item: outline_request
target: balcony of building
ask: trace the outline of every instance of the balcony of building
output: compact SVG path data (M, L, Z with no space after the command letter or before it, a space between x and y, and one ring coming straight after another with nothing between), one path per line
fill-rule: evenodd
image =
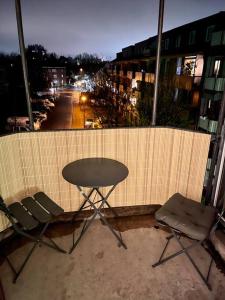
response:
M211 77L207 77L209 78L205 78L204 85L204 89L207 90L218 92L223 92L225 83L225 78Z
M209 133L215 134L217 130L218 122L217 120L211 120L207 117L200 116L199 118L198 127L208 132Z
M213 292L209 291L185 258L181 256L176 260L153 270L151 264L157 260L167 234L163 231L154 228L155 222L153 214L172 194L178 192L200 203L201 199L211 135L201 133L169 128L119 128L117 129L87 130L76 130L20 133L1 137L0 142L0 186L1 194L7 204L17 201L38 191L43 191L62 207L66 212L61 223L53 224L49 231L49 235L56 236L58 241L65 249L69 249L72 239L71 234L73 230L79 231L80 220L72 224L67 222L82 203L82 198L78 190L62 178L62 168L73 160L90 157L103 157L115 159L125 164L130 172L127 179L119 184L110 197L110 204L116 208L121 217L110 221L116 230L121 231L129 250L118 248L113 236L98 221L92 226L75 251L69 255L60 254L44 247L38 248L16 284L11 284L12 274L5 261L0 267L6 299L100 299L188 299L198 297L210 300L212 296L219 300L224 293L225 287L222 283L223 278L214 264L212 271L211 280ZM10 256L17 265L30 245L16 240L8 249ZM196 249L193 253L196 259L206 270L208 257L204 250ZM5 217L1 213L0 220L0 229L5 232L9 225ZM172 245L170 251L174 251L176 247Z

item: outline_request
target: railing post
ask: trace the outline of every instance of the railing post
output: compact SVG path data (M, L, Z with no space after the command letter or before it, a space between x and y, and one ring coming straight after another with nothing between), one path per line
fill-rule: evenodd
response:
M159 8L158 27L158 31L157 50L156 63L155 76L154 95L153 99L153 103L152 116L151 125L154 126L156 125L157 105L158 97L158 87L159 81L160 63L160 58L161 46L162 34L163 24L164 6L164 0L160 0Z
M206 202L210 202L215 205L217 201L218 200L214 198L218 196L218 184L220 185L221 178L220 175L221 164L223 164L222 158L223 154L223 144L225 140L225 133L223 129L224 124L225 112L225 85L223 95L220 111L218 122L217 130L215 139L215 143L213 149L212 159L210 169L209 176L207 184L206 193Z
M27 107L30 124L29 126L32 131L34 130L33 118L32 113L31 101L29 85L28 78L27 62L26 60L25 47L23 30L22 17L21 9L21 5L20 0L15 0L16 16L17 20L18 36L19 40L20 52L21 56L23 73L25 88L26 97Z

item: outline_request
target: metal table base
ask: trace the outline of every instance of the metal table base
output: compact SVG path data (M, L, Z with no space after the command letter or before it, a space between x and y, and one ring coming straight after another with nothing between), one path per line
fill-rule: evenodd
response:
M84 191L81 187L82 186L77 186L78 189L84 198L84 202L83 203L79 209L73 217L72 222L75 218L78 213L83 210L89 207L94 210L94 213L89 220L86 219L82 228L81 232L79 236L75 242L74 233L73 231L73 243L69 253L72 253L85 233L88 229L96 217L97 216L99 216L101 221L106 225L118 241L118 245L124 247L122 248L127 249L127 247L124 242L123 243L122 237L120 232L118 233L114 230L112 226L107 220L101 211L105 204L111 210L115 217L119 217L115 210L111 207L107 200L110 195L115 188L117 184L113 185L106 195L105 198L101 192L100 193L99 187L95 187L91 189L91 190L87 195ZM94 191L100 196L100 200L94 202L91 197ZM97 203L101 204L97 207L96 205Z

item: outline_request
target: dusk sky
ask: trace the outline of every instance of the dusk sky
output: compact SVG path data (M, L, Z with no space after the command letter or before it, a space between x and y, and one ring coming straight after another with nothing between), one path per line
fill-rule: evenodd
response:
M117 52L121 51L122 48L140 41L149 37L157 33L157 24L159 0L86 0L82 1L74 0L21 0L23 18L25 42L27 44L40 43L49 51L55 52L60 55L75 55L83 52L94 53L111 59L115 58ZM207 16L225 10L225 0L165 0L164 31ZM0 52L18 52L19 47L18 42L14 0L0 0Z

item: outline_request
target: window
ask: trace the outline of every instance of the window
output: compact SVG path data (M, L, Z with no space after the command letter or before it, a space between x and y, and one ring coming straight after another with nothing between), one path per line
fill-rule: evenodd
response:
M214 63L213 74L213 75L217 77L219 74L221 64L221 60L220 59L216 59Z
M196 36L196 32L197 31L193 30L189 33L189 45L193 45L195 42Z
M56 69L52 69L52 73L56 73Z
M206 34L205 41L209 42L211 40L213 29L214 31L215 25L210 25L212 26L208 26L206 30Z
M178 57L177 60L176 75L181 75L182 69L182 57Z
M167 38L166 40L165 38L164 45L165 50L167 50L169 46L169 38Z
M181 43L181 35L178 35L175 42L175 47L178 48L180 47Z
M53 78L57 78L57 74L53 74Z

